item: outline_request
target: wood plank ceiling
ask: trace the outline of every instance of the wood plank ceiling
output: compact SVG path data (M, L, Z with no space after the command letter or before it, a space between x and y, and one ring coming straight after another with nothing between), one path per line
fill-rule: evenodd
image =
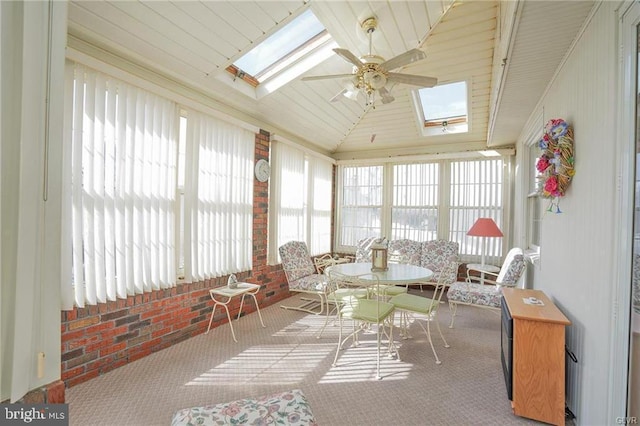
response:
M499 1L408 0L388 1L183 1L81 1L69 2L68 24L70 57L87 54L108 62L117 61L142 76L156 75L207 98L213 108L337 159L474 150L513 145L515 138L592 7L592 1L520 1L510 7ZM258 97L251 86L225 71L230 64L307 8L311 9L339 46L361 56L368 52L368 38L359 25L366 18L376 15L379 25L373 36L373 53L388 59L413 48L424 49L428 58L396 71L435 77L442 83L464 80L468 83L470 128L468 133L423 136L414 105L415 86L399 84L391 89L396 101L388 104L377 103L374 109L345 98L337 102L328 101L345 87L341 80L301 81L299 77L266 96ZM330 55L327 59L303 75L316 75L350 73L352 66L337 55ZM515 47L508 73L495 73L497 49L508 35ZM563 28L546 25L543 39L534 29L557 14L559 2L562 8ZM522 31L501 35L509 22ZM517 96L525 91L530 97L523 103ZM504 101L504 105L490 104L493 98ZM540 60L540 48L545 49L544 61ZM496 135L495 141L487 141L487 135ZM529 66L537 63L535 71Z

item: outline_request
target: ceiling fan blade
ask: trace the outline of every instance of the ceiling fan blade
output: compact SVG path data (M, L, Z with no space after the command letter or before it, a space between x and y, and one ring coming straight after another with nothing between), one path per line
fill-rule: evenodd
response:
M383 70L388 71L407 65L411 63L419 61L426 58L426 53L419 49L411 49L411 50L396 56L380 64L380 66Z
M387 77L388 81L424 87L434 87L437 83L437 78L431 77L422 76L397 73L388 73Z
M393 102L395 99L385 87L381 87L383 88L378 89L379 95L380 93L381 99L383 104L387 104Z
M340 100L344 97L349 99L352 100L357 100L359 91L356 89L352 87L347 87L335 95L330 99L330 102L336 102Z
M344 89L338 93L331 98L330 101L331 102L336 102L342 99L342 97L346 94L347 90L348 89Z
M347 61L358 67L362 66L363 64L361 60L354 54L348 50L346 49L338 48L334 48L333 51Z
M345 78L349 78L353 77L353 74L337 74L335 75L331 75L311 76L307 76L302 78L301 80L305 81L322 80L326 79Z

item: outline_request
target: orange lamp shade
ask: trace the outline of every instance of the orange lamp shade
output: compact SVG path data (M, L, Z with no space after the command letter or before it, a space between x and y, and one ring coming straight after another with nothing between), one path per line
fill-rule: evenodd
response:
M479 218L469 230L466 234L470 236L491 237L502 237L503 234L496 224L493 219L489 218Z

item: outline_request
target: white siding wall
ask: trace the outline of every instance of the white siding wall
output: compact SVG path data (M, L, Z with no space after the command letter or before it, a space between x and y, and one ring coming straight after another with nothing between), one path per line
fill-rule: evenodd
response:
M529 130L535 119L542 127L541 114L545 123L549 118L563 118L574 127L576 174L570 188L560 204L562 214L546 213L542 221L540 263L533 271L533 283L528 286L544 291L573 323L567 330L567 343L578 359L578 366L569 366L568 405L576 415L579 424L610 424L615 420L609 417L607 404L611 357L610 330L614 313L612 292L614 272L613 241L616 182L615 162L617 63L617 27L616 2L603 2L588 25L530 118ZM522 162L527 131L523 131L518 140L518 170L526 170ZM516 213L517 221L523 219L526 200L519 196L520 204ZM524 227L518 227L514 242L524 242ZM518 176L519 188L528 188L524 183L525 176Z

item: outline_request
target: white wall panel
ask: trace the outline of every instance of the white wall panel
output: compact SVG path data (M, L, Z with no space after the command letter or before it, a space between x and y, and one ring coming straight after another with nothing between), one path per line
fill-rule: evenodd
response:
M613 308L612 292L613 280L612 237L615 216L612 212L615 195L615 155L613 144L616 133L615 100L617 21L614 2L603 2L572 51L529 120L546 121L551 118L563 118L574 127L576 174L570 187L560 203L562 214L546 213L542 221L540 265L534 271L533 287L544 291L573 323L567 330L567 343L578 359L578 365L569 365L568 404L577 416L579 424L609 424L614 420L607 417L610 348L609 343L610 327ZM518 139L518 148L524 150L523 144L527 135L524 131ZM518 158L520 170L525 170L521 154ZM516 235L515 241L524 241L523 235Z

